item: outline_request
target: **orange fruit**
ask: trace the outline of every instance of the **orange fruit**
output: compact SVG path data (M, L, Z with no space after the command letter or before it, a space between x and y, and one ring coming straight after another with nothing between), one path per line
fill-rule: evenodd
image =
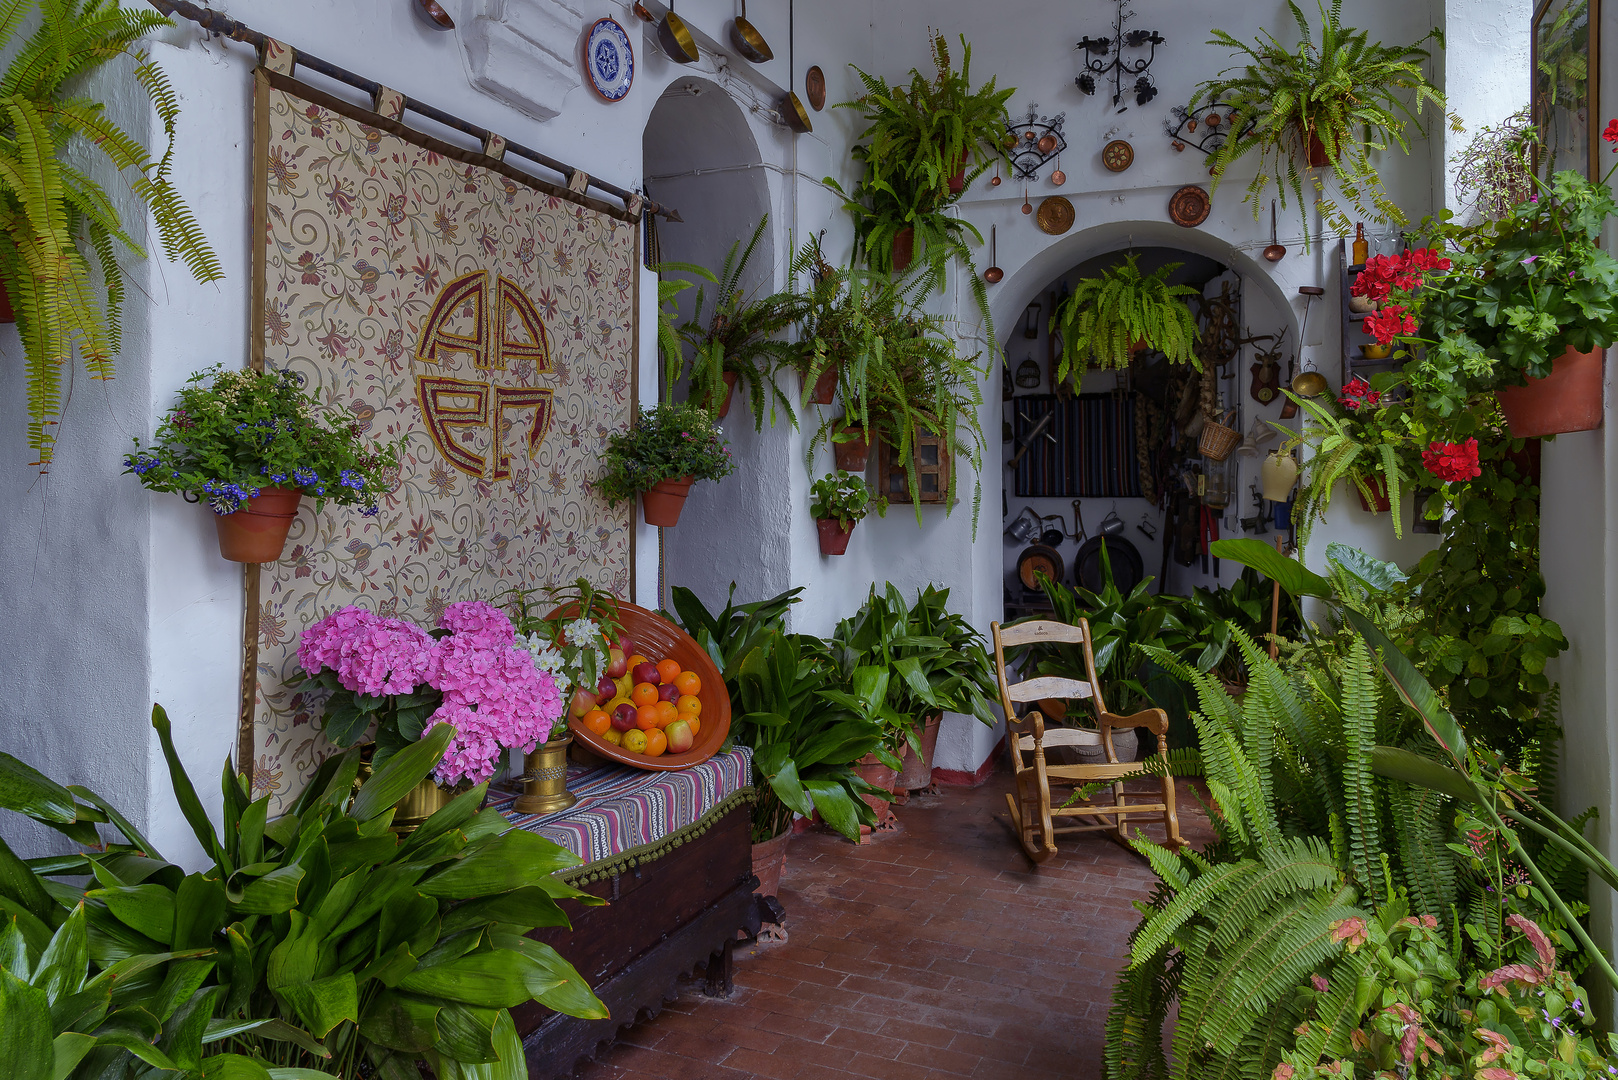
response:
M614 745L621 745L623 741L623 733L609 726L608 730L602 733L602 737Z
M680 697L676 703L677 711L684 717L700 715L702 708L701 700L696 696L687 694Z
M649 705L638 708L636 722L637 728L643 731L654 729L661 726L661 711L654 705Z
M639 683L634 686L631 692L631 700L635 705L643 707L653 705L659 701L659 695L657 687L650 683Z
M660 701L653 707L657 713L657 728L664 728L678 719L679 715L675 705L671 702L665 701Z
M644 753L647 746L647 734L637 728L623 734L622 745L624 749L634 753Z
M650 757L656 757L661 755L666 751L668 743L663 731L654 729L645 733L646 743L644 753Z
M701 725L699 715L695 713L688 713L681 716L688 724L691 730L692 735L695 736L699 734Z
M598 735L602 734L611 727L611 720L609 714L602 710L596 709L586 714L582 722L587 729Z
M665 684L673 683L682 672L681 665L673 659L665 658L657 663L660 683Z
M637 665L650 662L648 658L641 654L637 653L628 658L628 670L632 670Z
M673 682L680 694L684 696L694 696L700 694L702 685L700 677L696 673L689 671L681 671L675 677Z

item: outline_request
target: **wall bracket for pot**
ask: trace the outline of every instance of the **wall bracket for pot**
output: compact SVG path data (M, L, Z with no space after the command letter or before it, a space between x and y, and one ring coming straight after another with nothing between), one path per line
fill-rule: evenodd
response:
M1214 153L1234 135L1239 137L1248 133L1256 126L1256 119L1249 118L1241 128L1237 129L1233 120L1234 105L1215 100L1210 102L1201 102L1194 113L1186 106L1173 106L1165 120L1165 131L1175 150L1180 153L1189 147L1205 155Z
M1004 148L1012 166L1013 177L1027 181L1037 180L1041 169L1068 146L1063 130L1065 112L1051 117L1039 115L1037 103L1030 103L1024 120L1007 122Z

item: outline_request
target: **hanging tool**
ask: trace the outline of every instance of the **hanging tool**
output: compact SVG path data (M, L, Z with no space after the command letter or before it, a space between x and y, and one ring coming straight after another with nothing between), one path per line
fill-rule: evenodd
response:
M1033 427L1024 439L1014 442L1019 448L1009 463L1010 467L1015 468L1026 454L1034 441L1042 435L1053 443L1057 442L1055 434L1043 431L1052 421L1055 413L1047 413Z
M1082 522L1081 509L1081 500L1075 499L1072 503L1075 527L1074 534L1075 539L1082 543L1087 537L1086 531Z
M1312 363L1310 367L1296 376L1292 381L1292 391L1302 397L1313 398L1325 392L1329 388L1326 378L1314 369ZM1305 297L1305 311L1301 326L1299 347L1300 355L1307 342L1306 332L1310 313L1315 299L1324 294L1324 289L1317 286L1301 286L1298 290L1299 294Z

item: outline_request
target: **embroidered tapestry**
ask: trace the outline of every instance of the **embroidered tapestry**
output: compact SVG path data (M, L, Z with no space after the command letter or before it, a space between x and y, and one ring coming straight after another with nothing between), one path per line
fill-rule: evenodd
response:
M319 515L305 498L281 561L248 576L248 627L242 753L250 755L253 796L272 794L271 816L286 810L331 747L319 734L320 699L288 684L297 674L296 644L304 628L348 603L434 627L447 602L495 599L514 586L565 585L582 576L620 595L630 595L634 507L611 508L592 490L607 436L627 428L633 415L638 229L634 215L522 174L491 156L454 147L262 68L255 87L256 169L255 363L297 372L326 399L352 407L367 438L401 445L401 467L374 519L331 504Z

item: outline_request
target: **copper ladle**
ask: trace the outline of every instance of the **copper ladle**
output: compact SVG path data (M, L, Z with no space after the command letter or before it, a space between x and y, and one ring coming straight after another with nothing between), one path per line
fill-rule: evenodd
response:
M1272 199L1272 237L1271 244L1264 248L1261 254L1264 259L1272 263L1277 263L1286 255L1287 251L1286 247L1281 245L1277 242L1276 224L1276 202Z
M690 31L682 20L675 14L672 0L669 9L659 26L658 34L660 43L668 56L677 63L686 64L694 62L699 58L700 54Z
M1058 154L1057 161L1057 167L1050 177L1052 184L1059 187L1064 185L1067 178L1065 173L1060 166L1060 158Z
M1032 207L1028 198L1028 191L1025 184L1025 201L1021 208L1022 214L1027 215L1032 213Z
M996 226L991 226L991 265L985 270L983 275L986 282L990 284L996 284L1003 279L1004 273L1002 269L996 265L997 243Z

